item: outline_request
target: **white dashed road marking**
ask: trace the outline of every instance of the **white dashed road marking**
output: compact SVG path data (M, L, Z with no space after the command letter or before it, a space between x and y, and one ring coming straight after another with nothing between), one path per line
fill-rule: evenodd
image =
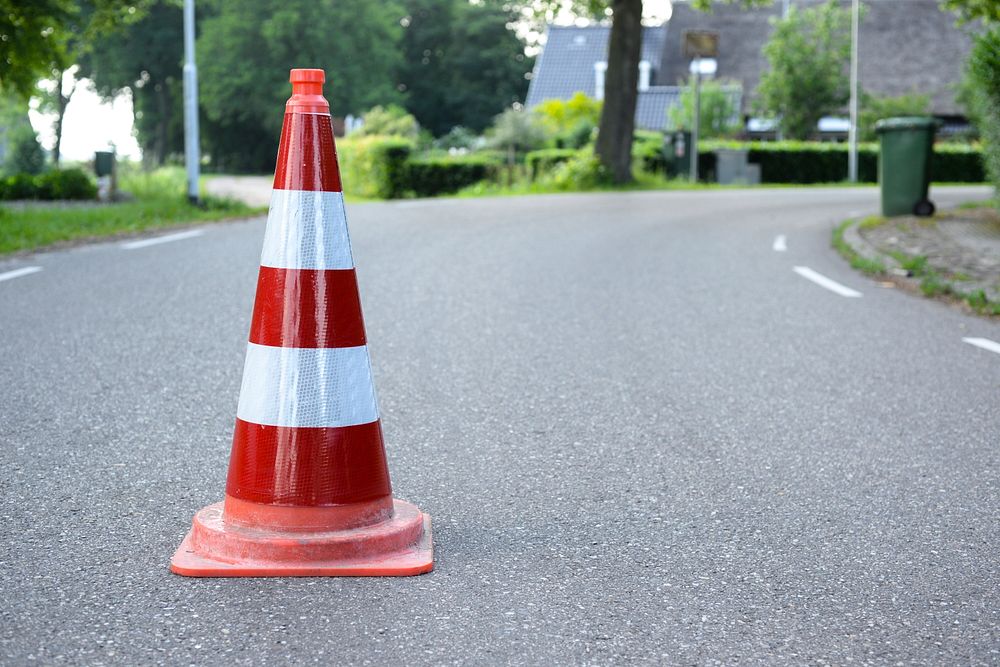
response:
M196 237L203 234L204 230L197 229L153 238L123 243L121 247L128 250L137 249L159 244Z
M32 274L41 271L43 268L36 266L32 266L1 273L0 274L0 281L5 281Z
M797 266L792 269L799 275L821 286L842 296L854 298L862 296L862 293L845 286L818 273L807 267Z
M995 353L1000 354L1000 343L984 338L968 337L964 337L962 340L967 343Z
M784 252L787 250L786 239L786 235L778 235L774 240L772 247L773 250L777 252Z

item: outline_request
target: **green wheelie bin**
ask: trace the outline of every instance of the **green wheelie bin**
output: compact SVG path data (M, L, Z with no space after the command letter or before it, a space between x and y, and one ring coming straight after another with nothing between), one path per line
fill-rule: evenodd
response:
M885 216L908 215L929 216L934 214L935 207L928 197L931 161L933 154L933 142L937 126L936 119L925 117L898 117L880 120L876 124L876 131L880 138L880 151L878 165L878 175L881 191L882 212Z

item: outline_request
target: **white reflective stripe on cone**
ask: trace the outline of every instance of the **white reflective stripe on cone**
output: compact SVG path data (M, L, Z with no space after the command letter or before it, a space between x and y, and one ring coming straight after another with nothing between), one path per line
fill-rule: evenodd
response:
M270 267L292 269L354 269L343 201L343 194L339 192L284 190L272 190L272 195L261 259L261 265Z
M379 418L367 347L363 346L343 348L287 348L248 344L237 415L242 420L256 424L289 427L339 427L370 423Z

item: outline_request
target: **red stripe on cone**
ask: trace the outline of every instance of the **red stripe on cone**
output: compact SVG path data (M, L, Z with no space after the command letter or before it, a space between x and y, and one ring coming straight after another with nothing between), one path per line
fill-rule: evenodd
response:
M285 113L275 175L273 189L315 191L341 192L342 188L330 116L321 114Z
M301 506L315 506L357 503L384 497L392 493L384 451L380 421L355 426L322 428L269 426L253 424L237 418L227 484L227 495L256 503Z
M355 270L282 269L262 266L259 272L256 297L249 338L251 343L280 347L315 348L353 347L366 344L366 339Z

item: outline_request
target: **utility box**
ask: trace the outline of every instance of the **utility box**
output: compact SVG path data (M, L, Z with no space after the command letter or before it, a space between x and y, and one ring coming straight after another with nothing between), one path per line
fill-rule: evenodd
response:
M98 198L102 201L110 201L114 199L116 192L116 184L115 153L111 151L96 151L94 161L94 170L97 178L98 190Z
M756 185L760 183L761 174L760 165L749 163L748 156L748 151L735 149L716 150L716 173L718 183L730 185L735 184Z
M692 133L684 130L665 132L663 151L666 168L666 174L668 178L675 178L681 176L686 176L690 174Z

